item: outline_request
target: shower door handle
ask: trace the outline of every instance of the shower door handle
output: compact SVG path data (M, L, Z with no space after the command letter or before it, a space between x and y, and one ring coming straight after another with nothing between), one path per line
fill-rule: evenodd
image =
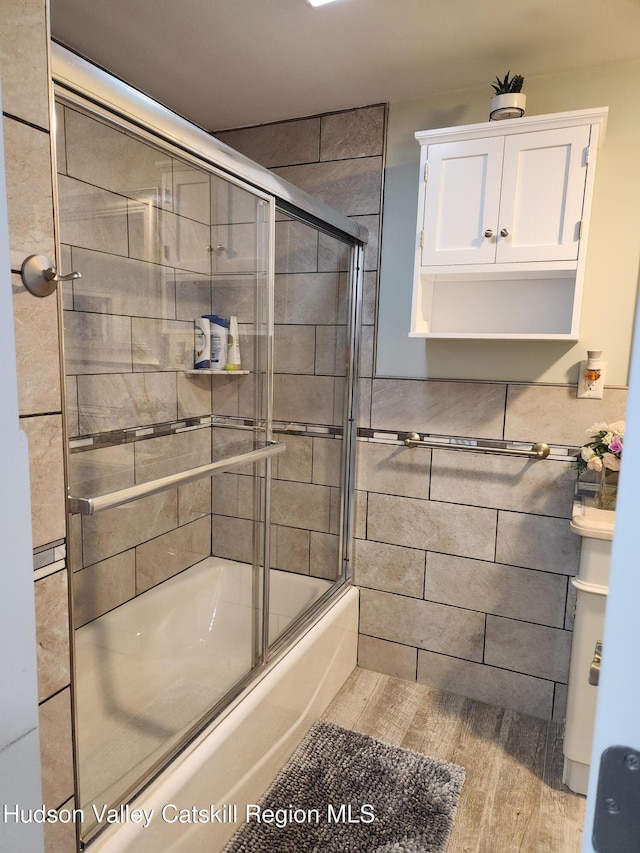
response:
M146 483L138 484L106 494L93 497L79 497L68 495L67 500L67 511L71 514L92 515L99 512L120 506L124 504L211 476L212 474L230 470L243 464L254 462L283 453L286 449L286 443L269 440L265 446L216 461L211 463L157 479Z

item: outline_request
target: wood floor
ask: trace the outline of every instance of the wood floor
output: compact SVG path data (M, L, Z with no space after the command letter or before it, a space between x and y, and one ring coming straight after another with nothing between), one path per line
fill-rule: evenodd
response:
M580 853L585 800L562 785L562 743L560 727L555 724L370 671L356 668L323 716L338 725L465 767L466 776L447 853Z

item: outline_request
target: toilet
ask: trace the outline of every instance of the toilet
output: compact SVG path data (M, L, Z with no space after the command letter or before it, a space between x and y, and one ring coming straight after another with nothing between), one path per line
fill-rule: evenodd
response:
M595 720L600 657L609 580L612 541L615 525L615 511L599 509L579 501L576 506L570 525L572 531L583 538L578 575L570 580L576 591L576 607L570 663L564 745L564 759L563 782L574 792L586 795L588 787L589 768Z

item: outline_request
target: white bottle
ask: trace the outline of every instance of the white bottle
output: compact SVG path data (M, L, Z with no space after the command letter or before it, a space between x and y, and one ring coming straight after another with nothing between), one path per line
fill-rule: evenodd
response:
M239 342L238 323L236 316L231 316L229 322L229 328L228 345L225 370L241 370L241 362Z
M210 324L208 318L200 317L194 320L194 367L197 369L208 369L210 366Z
M217 315L204 315L210 324L210 362L211 370L216 371L221 371L225 369L227 354L229 321Z

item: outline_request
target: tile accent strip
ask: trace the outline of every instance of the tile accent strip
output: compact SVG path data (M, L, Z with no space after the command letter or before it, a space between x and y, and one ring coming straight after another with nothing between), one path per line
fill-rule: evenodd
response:
M40 580L45 577L65 567L66 565L66 540L62 539L47 544L34 549L33 554L34 581Z
M225 427L253 429L262 425L253 419L229 416L206 416L204 417L194 417L160 423L142 427L111 431L76 437L69 440L69 452L75 453L137 442L197 429L212 427ZM279 434L308 435L320 435L338 437L343 436L343 428L339 426L284 422L273 422L272 427L273 432Z

